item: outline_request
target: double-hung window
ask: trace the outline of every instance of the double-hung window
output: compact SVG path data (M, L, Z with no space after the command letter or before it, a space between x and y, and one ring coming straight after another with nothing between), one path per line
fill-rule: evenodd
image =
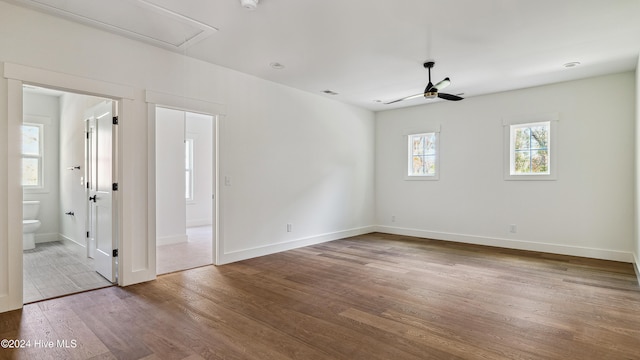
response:
M439 136L439 132L430 132L411 134L407 135L407 171L405 175L405 179L410 180L437 180L439 177L439 148L438 144Z
M539 117L533 121L516 121L509 123L505 123L505 144L506 150L505 163L505 179L510 180L554 180L556 177L556 149L554 145L557 135L555 128L555 124L557 121L557 116L549 115Z
M21 128L22 136L22 185L26 188L43 188L43 124L32 124L24 123Z
M538 174L545 175L550 175L550 122L533 123L516 125L511 125L511 148L510 175L534 175Z

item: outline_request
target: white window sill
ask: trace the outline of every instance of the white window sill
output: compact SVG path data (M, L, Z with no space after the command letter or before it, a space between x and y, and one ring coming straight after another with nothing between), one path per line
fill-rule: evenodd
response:
M553 181L557 180L557 176L552 174L528 175L516 175L506 174L504 180L509 181Z
M439 176L438 175L428 176L410 176L406 175L404 179L404 180L409 181L435 181L439 180Z

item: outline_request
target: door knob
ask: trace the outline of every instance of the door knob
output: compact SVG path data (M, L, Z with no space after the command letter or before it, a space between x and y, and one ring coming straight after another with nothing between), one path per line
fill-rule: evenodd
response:
M89 201L97 202L95 201L97 201L96 199L96 195L92 196L89 197Z

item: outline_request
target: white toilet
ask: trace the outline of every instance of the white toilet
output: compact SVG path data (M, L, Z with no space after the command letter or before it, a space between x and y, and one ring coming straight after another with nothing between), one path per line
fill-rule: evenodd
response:
M37 220L40 205L40 201L23 201L23 250L29 250L35 248L35 233L39 228L41 224L39 220Z

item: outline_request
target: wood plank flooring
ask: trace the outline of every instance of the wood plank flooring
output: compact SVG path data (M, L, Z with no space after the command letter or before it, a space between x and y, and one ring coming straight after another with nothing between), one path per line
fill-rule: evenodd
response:
M345 359L640 359L640 290L631 264L435 241L375 233L331 242L218 267L208 266L162 276L155 281L123 288L113 287L27 305L21 310L0 314L0 339L31 340L31 348L19 350L0 349L2 359ZM67 341L67 347L35 348L35 341Z

